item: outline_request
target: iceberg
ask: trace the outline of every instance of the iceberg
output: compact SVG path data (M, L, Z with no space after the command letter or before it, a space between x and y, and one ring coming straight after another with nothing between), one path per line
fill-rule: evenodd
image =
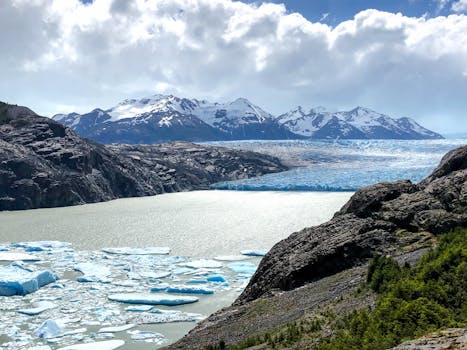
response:
M84 276L77 278L78 282L106 281L106 277L108 277L111 273L110 269L106 266L92 263L89 262L79 263L79 264L75 265L74 269L84 274Z
M186 281L186 283L191 284L207 284L208 282L208 280L206 279L198 279L194 278L196 279L191 279Z
M232 255L218 256L214 257L214 260L221 261L240 261L249 259L248 254L244 254L242 255Z
M127 325L109 327L105 327L98 330L98 333L115 333L125 331L135 327L137 325L133 324L125 324Z
M23 253L11 252L0 252L0 261L37 261L42 260L36 256L28 254Z
M213 260L204 259L200 259L200 260L193 261L185 263L184 266L191 268L197 269L204 268L220 268L223 266L220 262Z
M165 255L169 254L171 249L168 247L146 247L142 248L132 247L117 247L115 248L106 248L100 249L104 252L109 254L130 255Z
M182 296L175 296L163 294L155 293L121 293L119 294L113 294L108 296L108 299L113 301L132 304L159 305L163 305L172 306L193 303L198 301L198 298L194 297Z
M227 280L224 276L217 274L215 275L211 275L206 278L208 282L226 282Z
M255 264L248 262L235 262L227 265L227 267L236 272L241 274L252 275L254 274L257 268Z
M109 341L95 342L72 345L57 349L58 350L112 350L117 349L123 346L126 343L122 340L107 340Z
M161 344L165 339L164 335L163 335L159 333L150 331L146 331L134 330L135 331L131 331L127 332L131 335L131 340L138 340L148 342Z
M25 295L36 291L41 287L58 280L58 275L46 270L40 271L32 271L18 264L14 263L10 265L0 266L0 296Z
M146 313L138 314L132 321L138 324L157 324L164 323L187 322L194 322L205 319L205 316L195 313L189 313L176 310L169 310L154 309L150 313Z
M245 250L241 251L241 254L247 256L262 256L266 255L267 251L265 250Z
M185 285L170 285L166 290L166 292L171 293L192 294L213 294L214 292L212 289L195 286Z
M58 337L62 332L64 326L60 324L54 320L50 319L49 319L45 321L33 332L39 338L47 339L52 338Z
M31 304L32 308L26 309L21 309L17 311L20 313L25 314L31 316L37 315L47 310L52 309L57 307L57 305L49 301L38 301L40 302L35 302Z
M134 305L125 308L125 311L130 312L145 312L150 311L153 307L150 305Z
M17 247L23 248L25 251L32 252L38 252L42 251L67 248L71 246L71 243L66 242L54 241L35 241L33 242L26 242L12 243L12 246Z

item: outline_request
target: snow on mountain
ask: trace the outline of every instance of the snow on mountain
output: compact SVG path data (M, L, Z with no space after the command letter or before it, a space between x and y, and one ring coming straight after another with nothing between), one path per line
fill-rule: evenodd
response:
M411 139L442 138L442 136L427 129L422 127L413 120L408 118L395 119L367 108L361 107L357 107L349 111L330 112L320 107L311 109L308 113L300 107L284 114L280 115L276 120L282 125L286 127L294 133L303 136L315 138L338 138L357 139L361 138L366 139Z
M101 142L151 143L175 140L198 141L252 139L340 138L353 139L409 139L442 138L437 134L424 128L409 118L394 119L388 116L363 107L358 107L348 111L330 111L323 107L316 107L308 111L299 106L289 112L276 117L244 98L239 98L231 102L221 103L214 103L204 100L181 98L176 96L159 94L140 99L128 99L107 110L97 109L82 115L76 113L55 115L54 119L73 128L79 135Z

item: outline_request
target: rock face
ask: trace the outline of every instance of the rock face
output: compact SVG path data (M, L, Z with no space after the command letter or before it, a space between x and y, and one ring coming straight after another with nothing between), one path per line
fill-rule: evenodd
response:
M251 281L233 305L218 312L202 322L184 338L168 347L173 350L186 348L205 349L222 341L227 345L238 344L253 336L264 334L301 317L305 314L315 312L328 303L342 299L347 300L343 305L357 304L353 292L360 279L364 278L366 271L365 264L374 253L389 254L400 261L416 262L425 248L431 246L437 234L447 231L457 226L467 227L467 145L448 153L430 176L419 184L414 184L409 181L382 183L360 189L329 222L294 233L274 246L263 259ZM202 344L196 347L189 344Z
M250 283L236 302L243 303L265 295L275 289L290 290L310 282L360 264L375 253L391 253L405 237L395 233L401 229L409 233L428 232L435 234L447 231L457 226L467 226L467 145L449 153L444 157L441 163L429 177L418 185L407 181L401 181L389 183L381 183L358 190L344 207L327 223L295 233L279 243L265 256Z
M252 152L235 151L217 147L202 146L186 143L163 144L155 146L102 145L82 138L69 128L48 118L40 117L27 108L0 103L0 210L11 210L63 206L102 201L118 198L153 195L168 192L208 188L214 182L258 176L267 173L287 170L278 159Z

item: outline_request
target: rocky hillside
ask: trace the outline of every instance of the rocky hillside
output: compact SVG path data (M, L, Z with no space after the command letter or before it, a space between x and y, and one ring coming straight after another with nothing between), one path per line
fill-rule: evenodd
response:
M254 345L256 349L270 349L267 345L258 346L266 339L270 339L272 333L285 332L281 340L295 336L305 329L315 330L317 322L331 314L338 315L374 304L374 295L366 293L356 294L356 290L365 279L368 260L376 254L391 256L401 263L410 266L417 262L421 255L437 241L438 235L457 227L467 227L467 145L448 153L431 175L419 184L403 181L377 184L358 190L349 201L329 222L294 233L284 240L276 244L263 259L249 284L233 305L216 313L201 323L184 338L167 348L172 349L214 349L227 348L244 349Z
M204 189L214 182L258 176L266 173L282 171L286 169L278 159L252 152L235 151L223 148L202 146L186 143L163 144L156 146L138 146L118 145L106 146L81 138L70 128L48 118L40 117L28 108L0 103L0 210L11 210L63 206L102 201L118 198L153 195L168 192Z

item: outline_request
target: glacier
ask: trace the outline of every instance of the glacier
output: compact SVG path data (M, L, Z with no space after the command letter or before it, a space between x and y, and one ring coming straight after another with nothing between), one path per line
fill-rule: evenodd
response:
M227 190L264 191L347 191L352 192L362 187L379 182L407 179L417 183L427 176L439 163L444 154L457 147L467 144L467 139L454 139L413 141L405 140L338 140L321 140L245 141L231 141L202 143L264 153L275 156L287 161L291 169L285 172L265 175L257 178L219 183L212 185L213 189Z

